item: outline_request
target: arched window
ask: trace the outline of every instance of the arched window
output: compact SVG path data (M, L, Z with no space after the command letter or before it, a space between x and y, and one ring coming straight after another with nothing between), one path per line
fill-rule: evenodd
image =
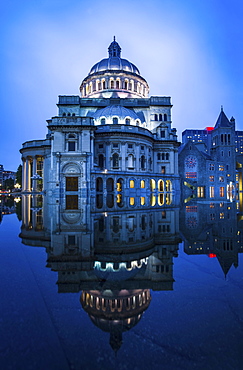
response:
M166 153L166 160L169 160L169 153Z
M125 121L126 125L130 125L130 119L128 118L127 117Z
M104 80L102 84L103 85L103 89L106 89L106 85Z
M167 114L164 114L164 121L167 121Z
M101 90L101 82L98 82L98 90Z
M157 153L157 158L159 161L161 157L160 153Z
M134 180L130 180L129 184L130 186L130 188L134 188L135 187L135 183Z
M112 178L108 178L106 182L106 188L108 192L114 191L114 180Z
M96 179L96 191L101 192L103 191L103 179L99 177L99 178Z
M143 154L141 157L141 169L145 169L145 157Z
M129 154L128 157L128 162L127 163L128 169L133 169L134 167L134 156L131 154Z
M105 118L101 118L101 122L100 120L101 124L101 125L105 125L106 123L106 119Z
M75 113L72 113L72 116L75 116Z
M104 167L104 155L103 154L99 154L98 159L98 165L102 170Z
M117 80L116 83L116 89L119 89L120 87L119 80Z
M124 87L127 91L128 87L128 83L129 82L125 81L124 86Z
M73 134L69 134L68 136L69 140L71 138L72 139L77 137Z
M160 121L164 120L162 118L162 114L159 114L159 121Z
M158 121L158 115L156 113L154 116L154 120L157 121Z
M111 79L110 84L111 89L114 89L114 80L112 80Z
M112 167L115 168L119 168L119 155L116 153L114 153L112 157Z
M136 121L136 126L139 126L139 120Z
M118 124L118 118L117 117L113 117L112 121L113 119L113 124Z
M66 112L65 114L64 112L62 116L65 117L66 116Z
M163 180L159 180L158 183L158 190L160 191L164 191L164 181Z
M68 112L67 116L71 116L70 112L69 114Z
M141 188L145 188L145 180L141 180L140 185Z
M165 153L162 153L162 160L166 159L165 158Z

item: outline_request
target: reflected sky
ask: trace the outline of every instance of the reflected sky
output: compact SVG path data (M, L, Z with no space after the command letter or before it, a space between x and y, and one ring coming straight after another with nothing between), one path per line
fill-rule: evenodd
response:
M130 369L130 365L145 369L150 362L156 370L160 368L159 363L163 360L166 369L240 368L243 360L239 349L242 342L242 331L241 320L243 312L242 277L242 215L238 201L225 202L195 201L185 203L173 198L161 205L159 195L146 197L147 205L141 205L140 197L133 196L137 209L130 201L131 196L123 198L123 209L110 209L105 194L101 202L106 206L100 210L96 197L88 199L80 198L70 206L65 198L51 198L41 194L1 198L1 221L0 230L2 263L1 278L5 283L2 289L2 320L5 340L0 340L4 363L14 369L20 358L23 364L19 368L39 368L36 362L40 361L41 368L109 368ZM45 350L46 358L40 357L41 350Z

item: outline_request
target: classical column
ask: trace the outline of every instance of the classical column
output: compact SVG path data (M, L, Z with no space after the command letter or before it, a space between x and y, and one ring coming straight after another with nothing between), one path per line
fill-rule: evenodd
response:
M33 159L33 172L32 176L35 176L37 173L37 157L36 155ZM31 187L33 187L33 191L37 191L37 179L33 179L32 182L33 186Z
M26 189L26 158L22 158L23 165L22 170L22 191L25 191Z
M26 162L25 181L26 189L24 190L29 191L30 189L30 157L27 157Z

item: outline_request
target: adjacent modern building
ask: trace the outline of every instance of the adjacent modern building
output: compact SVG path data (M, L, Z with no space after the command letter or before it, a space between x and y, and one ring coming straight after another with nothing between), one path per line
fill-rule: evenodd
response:
M176 129L172 127L171 112L172 106L170 97L164 96L149 96L149 86L147 82L141 75L138 68L131 62L121 57L121 48L114 38L108 49L108 57L95 64L80 84L80 96L59 96L58 105L58 114L47 121L48 125L48 133L45 139L25 142L21 150L23 163L23 191L46 191L55 196L64 196L66 200L66 207L72 209L78 196L84 196L90 192L99 192L104 194L115 191L121 192L156 191L166 193L179 192L178 149L180 144L177 140Z

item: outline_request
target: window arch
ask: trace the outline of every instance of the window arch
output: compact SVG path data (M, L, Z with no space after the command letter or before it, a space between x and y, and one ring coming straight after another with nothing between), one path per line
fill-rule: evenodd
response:
M158 183L158 190L163 192L164 190L164 181L163 180L159 180Z
M96 180L96 191L101 192L103 191L103 179L100 177L99 176Z
M118 117L113 117L112 120L113 124L118 124Z
M167 114L164 114L164 121L167 121Z
M141 188L145 188L145 180L141 180L140 182L140 186Z
M159 114L159 121L160 121L164 120L162 118L162 114Z
M120 87L120 81L118 80L116 80L116 89L119 89Z
M170 180L166 180L166 191L172 191L172 184Z
M169 160L169 153L166 153L166 160Z
M130 121L131 122L130 118L126 118L125 120L125 124L128 125L130 125Z
M106 84L104 79L102 82L102 88L105 89L106 89Z
M68 137L68 138L72 138L72 139L77 137L73 134L69 134Z
M106 119L105 118L101 118L100 123L101 121L101 125L105 125L106 123Z
M63 113L62 116L65 117L66 115L66 113Z
M158 114L155 114L154 116L154 120L157 121L158 121Z
M126 80L125 79L124 88L125 89L127 90L128 88L128 81Z
M110 82L110 88L113 89L114 89L114 80L111 79Z
M112 157L112 167L115 168L119 168L119 155L116 153L114 153Z
M130 180L129 182L129 186L130 188L134 188L135 186L135 181L134 180Z

